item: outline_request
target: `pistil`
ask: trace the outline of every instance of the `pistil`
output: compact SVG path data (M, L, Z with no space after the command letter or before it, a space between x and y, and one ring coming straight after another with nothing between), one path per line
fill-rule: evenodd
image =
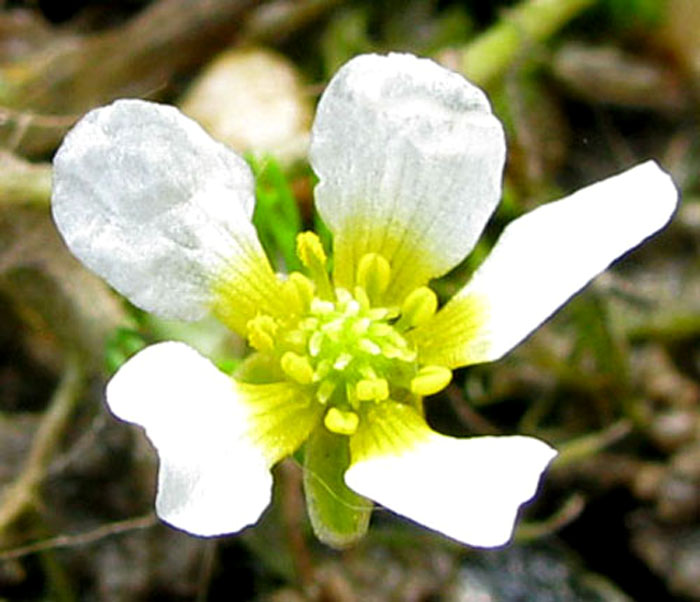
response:
M303 232L297 239L298 255L308 274L292 273L282 285L283 294L290 307L290 316L283 319L260 314L248 322L248 339L251 346L277 363L285 377L299 386L300 394L308 396L310 403L320 403L327 407L323 421L326 428L336 434L353 435L367 411L367 404L378 404L390 399L420 406L420 397L439 392L450 382L452 371L442 366L423 366L418 363L416 350L405 334L425 322L437 311L437 297L428 287L422 286L410 292L399 306L385 306L383 297L391 282L391 266L385 257L371 252L360 258L353 291L333 287L328 271L326 254L318 237L310 232Z

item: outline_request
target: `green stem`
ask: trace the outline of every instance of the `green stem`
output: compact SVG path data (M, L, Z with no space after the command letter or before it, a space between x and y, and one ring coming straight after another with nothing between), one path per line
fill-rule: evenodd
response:
M515 536L517 543L523 543L533 541L548 536L557 531L577 518L585 508L585 498L579 494L573 494L564 502L562 506L546 519L539 522L521 522L518 527Z
M459 68L470 80L479 85L485 85L504 73L514 58L526 44L543 41L556 32L569 21L594 4L596 0L526 0L507 12L497 23L461 50L459 58Z
M583 461L599 453L603 450L627 436L632 430L632 424L629 420L623 419L612 424L605 429L601 431L585 435L558 445L559 454L553 463L553 469L560 470L569 465Z
M25 161L7 151L0 151L0 205L11 204L21 204L48 207L51 191L51 166L47 163L33 164Z

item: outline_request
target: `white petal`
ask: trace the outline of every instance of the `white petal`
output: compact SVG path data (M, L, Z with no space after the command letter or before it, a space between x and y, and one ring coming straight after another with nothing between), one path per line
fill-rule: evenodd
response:
M364 252L382 253L392 264L395 295L446 272L463 258L473 246L500 197L502 171L505 154L504 133L498 120L493 116L485 94L462 77L429 60L392 53L388 56L364 55L351 60L334 76L320 100L312 133L310 159L320 181L315 191L318 210L334 234L336 277L341 286L352 286L355 265Z
M160 518L178 528L197 535L210 536L236 532L256 522L270 502L272 480L264 450L254 444L247 435L249 424L249 408L237 397L232 379L221 372L207 360L185 344L169 342L148 347L128 361L111 380L107 388L107 402L112 412L119 418L142 426L158 452L160 463L156 509Z
M560 201L544 205L516 220L506 228L491 253L466 286L435 317L415 334L422 361L453 367L497 359L516 345L574 294L618 257L664 226L669 220L678 203L678 192L670 177L653 162L649 161L610 178L587 187Z
M192 319L200 318L212 302L212 282L225 273L226 279L233 280L261 264L263 273L267 264L250 220L254 206L253 179L247 164L232 151L211 139L201 127L174 108L138 100L121 100L87 114L66 137L54 160L54 180L52 207L54 219L69 248L82 261L138 306L166 317Z
M352 463L345 476L348 486L359 493L414 521L468 545L486 547L502 546L510 539L519 507L535 495L541 474L557 452L540 440L523 436L458 439L433 433L414 410L403 406L375 416L370 429L372 434L363 442L351 441Z

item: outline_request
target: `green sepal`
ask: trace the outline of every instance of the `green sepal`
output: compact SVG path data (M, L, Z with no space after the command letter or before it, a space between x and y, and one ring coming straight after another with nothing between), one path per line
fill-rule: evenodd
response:
M345 483L343 476L350 463L349 440L347 436L332 433L322 426L318 426L312 433L305 445L304 469L304 487L308 512L313 529L317 537L324 543L335 548L344 548L353 544L366 533L373 505L370 501L349 489Z

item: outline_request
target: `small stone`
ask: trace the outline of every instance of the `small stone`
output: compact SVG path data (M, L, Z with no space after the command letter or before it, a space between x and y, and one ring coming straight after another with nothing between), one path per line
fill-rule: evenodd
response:
M664 451L674 451L693 439L696 433L698 420L694 411L689 409L674 409L658 414L654 419L651 425L650 434L655 443Z
M700 489L697 483L673 473L662 484L659 490L659 497L657 501L657 515L666 522L677 523L692 522L700 513Z
M223 53L205 69L186 94L181 103L182 110L201 124L214 137L241 152L270 153L286 164L304 158L307 149L311 118L311 96L305 93L299 76L292 63L280 55L266 49L252 48L243 50L236 48Z

